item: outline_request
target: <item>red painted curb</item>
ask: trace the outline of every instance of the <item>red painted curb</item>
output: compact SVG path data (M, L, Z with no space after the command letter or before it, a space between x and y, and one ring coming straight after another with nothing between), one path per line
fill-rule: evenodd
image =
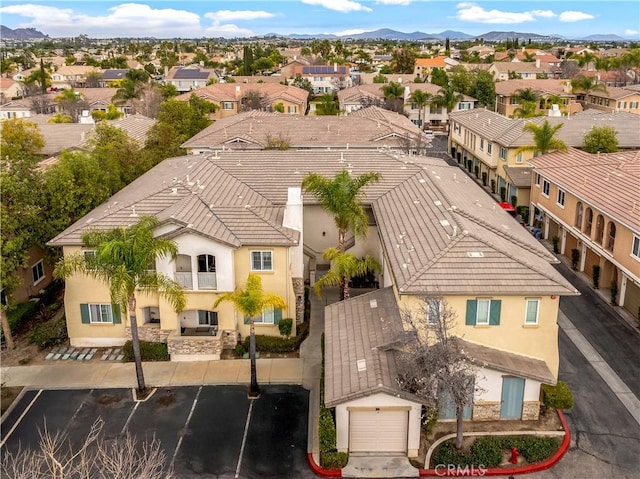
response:
M493 468L486 469L478 472L477 476L495 476L516 475L525 474L542 471L550 468L556 464L564 455L570 446L570 433L566 419L562 411L557 410L557 413L565 432L564 438L560 446L553 456L544 461L534 464L517 467ZM469 473L453 471L442 471L438 472L434 469L419 469L419 473L420 477L468 477Z
M316 475L324 477L338 478L342 477L342 469L326 469L322 468L318 465L316 463L313 457L312 453L308 453L307 457L310 467Z

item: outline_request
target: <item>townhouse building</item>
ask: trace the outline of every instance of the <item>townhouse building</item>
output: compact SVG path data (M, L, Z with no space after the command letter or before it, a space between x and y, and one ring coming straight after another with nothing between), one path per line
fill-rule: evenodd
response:
M608 86L605 91L591 91L587 93L583 93L578 96L578 100L582 102L585 108L590 108L611 113L625 112L640 115L640 93L637 89Z
M538 114L564 116L569 116L583 111L582 105L578 103L576 94L572 92L570 81L557 79L539 79L533 80L512 79L495 82L496 98L494 111L506 117L513 117L522 106L518 95L521 91L529 89L540 97L535 111ZM558 109L554 110L553 104L557 105Z
M591 154L570 147L569 152L554 152L529 160L533 168L531 193L532 223L537 220L542 230L543 236L548 239L557 238L560 253L571 259L576 269L592 277L594 266L600 269L599 285L601 289L610 291L614 282L618 291L616 302L635 318L640 311L640 152L632 151L603 154Z

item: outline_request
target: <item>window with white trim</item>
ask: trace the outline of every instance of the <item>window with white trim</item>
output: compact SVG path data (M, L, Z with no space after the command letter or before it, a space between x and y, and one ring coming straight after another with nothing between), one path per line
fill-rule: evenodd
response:
M518 153L518 155L516 157L516 163L522 163L523 161L523 155L522 153Z
M432 326L437 325L440 318L442 305L440 300L434 299L427 299L426 304L426 324Z
M640 260L640 237L634 235L633 239L631 255Z
M478 299L476 302L477 306L476 315L476 325L489 325L489 320L490 308L491 300Z
M265 308L261 313L261 314L254 319L255 324L256 323L269 324L274 324L274 312L275 312L273 308Z
M113 319L112 304L89 304L89 323L113 323Z
M507 148L501 146L499 152L499 156L501 159L506 161L507 159Z
M288 106L288 112L289 114L293 114L297 113L297 106L293 105L295 106Z
M251 271L273 271L272 256L272 251L251 251Z
M483 151L484 149L484 140L482 137L480 140L480 150Z
M43 260L39 260L36 264L32 266L32 270L33 284L35 285L41 281L45 277Z
M565 203L565 191L559 188L558 187L557 194L557 204L560 206L564 207Z
M540 299L526 299L526 304L525 319L524 321L525 325L534 325L538 324L538 319Z
M233 110L233 103L231 102L222 102L222 109L225 110Z
M487 145L487 152L490 156L492 153L492 143L488 142Z
M541 182L541 178L540 174L536 173L535 176L535 185L538 187L540 187Z
M544 196L549 197L550 189L550 184L547 180L543 180L542 193Z

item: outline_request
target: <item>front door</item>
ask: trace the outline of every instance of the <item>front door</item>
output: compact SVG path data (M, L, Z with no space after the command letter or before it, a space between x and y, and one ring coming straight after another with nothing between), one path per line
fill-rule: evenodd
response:
M521 419L522 415L525 380L523 378L511 377L503 377L501 401L501 408L500 415L501 419Z

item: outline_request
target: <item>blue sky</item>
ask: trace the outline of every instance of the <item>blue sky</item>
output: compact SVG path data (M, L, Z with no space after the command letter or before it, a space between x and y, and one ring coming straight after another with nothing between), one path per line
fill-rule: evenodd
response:
M151 36L159 38L238 37L267 34L316 33L346 34L388 28L404 32L420 31L430 33L452 30L478 35L494 30L527 32L543 34L557 34L572 38L578 38L593 34L614 34L630 39L640 39L640 2L636 0L525 1L519 0L485 2L417 0L290 0L270 1L216 0L183 2L167 0L125 2L108 0L27 1L3 0L0 9L0 22L10 28L33 27L53 37L87 35L94 38Z

